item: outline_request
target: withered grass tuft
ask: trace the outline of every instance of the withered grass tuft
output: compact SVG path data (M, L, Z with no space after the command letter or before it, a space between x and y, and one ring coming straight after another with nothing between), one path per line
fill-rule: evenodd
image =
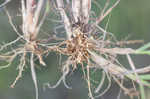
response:
M19 63L18 67L19 73L15 80L11 86L13 88L18 80L22 77L22 73L24 70L27 63L30 63L31 73L33 81L35 86L36 94L36 99L38 99L38 89L36 76L35 65L35 60L39 59L38 60L41 65L45 66L47 64L43 60L42 56L51 52L55 52L69 57L67 59L62 66L62 75L56 84L52 86L51 84L45 84L50 88L56 88L62 81L67 88L72 88L67 85L66 80L66 76L72 71L81 67L84 75L83 74L84 78L87 83L89 93L89 97L92 99L99 97L103 95L108 91L111 86L111 81L114 80L125 93L131 97L138 97L140 96L139 92L135 86L135 82L139 84L142 89L144 85L145 86L150 86L148 82L142 78L144 73L150 72L150 67L148 66L140 69L136 69L136 67L130 56L132 54L147 54L148 52L144 51L149 47L143 47L139 49L136 49L121 47L127 44L132 44L144 42L140 40L122 41L117 41L113 33L107 31L107 26L109 23L109 17L105 28L100 26L101 22L103 21L106 16L108 16L111 11L119 4L120 0L116 0L114 4L110 6L110 0L106 0L104 7L101 10L98 17L96 18L93 17L93 12L95 16L96 15L94 11L92 11L91 6L92 6L92 2L96 3L96 1L88 0L66 0L66 3L62 0L39 0L37 3L36 0L21 0L22 28L21 27L22 33L19 33L12 21L11 17L6 9L5 10L8 17L10 23L17 34L18 38L11 42L3 45L0 49L1 52L10 47L12 47L11 50L4 53L0 55L0 59L4 61L8 61L9 64L5 66L1 66L0 69L6 68L10 66L14 59L19 55ZM61 30L60 27L64 27L66 37L60 40L57 35L61 34L58 32L52 37L48 39L41 39L38 35L43 33L40 30L45 20L47 15L49 14L49 10L56 13L61 19L60 24L63 24L57 28ZM123 64L121 64L117 58L115 58L119 55L123 55L127 56L127 59L131 68L131 70L126 69ZM102 70L102 75L97 75L101 77L100 81L93 80L90 73L96 70ZM133 84L133 88L128 88L124 86L123 81L127 79L131 80ZM108 85L104 90L103 87L106 79L108 80ZM15 45L18 41L20 43L14 49L11 45ZM55 39L57 43L49 42L53 39ZM96 82L98 85L92 85L92 82ZM42 11L46 11L43 14ZM144 96L141 94L142 98Z

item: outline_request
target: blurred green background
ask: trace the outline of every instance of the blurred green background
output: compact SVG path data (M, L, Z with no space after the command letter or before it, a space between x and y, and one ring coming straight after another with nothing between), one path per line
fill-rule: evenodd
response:
M123 40L127 37L129 37L128 40L144 40L145 42L146 43L150 41L150 0L121 0L120 4L111 12L110 20L108 28L108 31L113 32L116 37L119 40ZM43 89L43 84L49 82L54 85L61 75L60 71L62 67L58 65L59 55L55 53L50 53L47 60L46 58L45 60L47 64L47 67L37 66L36 72L37 72L38 83L39 89L39 99L87 99L88 97L88 92L87 88L86 81L83 80L83 74L81 73L81 69L77 70L76 69L73 73L68 76L67 83L72 87L71 91L70 89L66 89L63 84L62 84L55 89L50 89L46 88L45 92ZM17 74L18 73L16 69L17 66L14 61L13 65L8 68L4 69L0 71L0 99L35 99L35 94L34 87L30 73L30 69L28 68L23 72L23 76L17 83L14 89L10 88L10 84L14 81ZM0 11L0 44L12 41L12 40L16 39L17 36L10 25L8 21L8 19L5 13L1 10ZM8 7L9 11L12 16L13 20L18 28L20 28L21 27L19 14L19 7L20 0L11 0L13 1L8 4ZM112 83L112 87L110 89L103 97L97 99L116 99L117 96L119 91L119 87L114 83ZM133 59L137 67L144 66L150 64L150 57L148 56L142 55L144 56L133 56ZM45 32L48 32L52 31L52 25L45 25L47 31ZM120 59L122 63L128 66L128 64L124 58ZM143 44L139 45L132 45L129 47L137 48L143 45ZM130 98L122 94L120 99L128 99ZM150 96L148 96L149 91L148 88L146 92L147 98L148 99L150 99ZM94 1L99 1L102 3L106 0L96 0ZM0 5L3 1L5 0L0 0ZM98 14L99 9L95 9ZM15 10L18 9L17 11Z

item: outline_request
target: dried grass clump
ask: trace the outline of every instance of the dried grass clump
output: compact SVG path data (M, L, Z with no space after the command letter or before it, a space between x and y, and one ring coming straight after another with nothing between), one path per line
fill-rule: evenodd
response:
M39 0L36 4L36 1L34 0L21 0L21 5L22 23L22 33L19 33L12 21L11 16L10 16L8 11L6 10L5 9L7 16L8 14L9 21L13 28L16 33L17 33L18 37L17 39L3 46L2 45L0 50L2 51L10 47L12 47L10 51L6 52L1 55L0 56L3 60L7 60L9 64L5 66L1 66L0 69L8 67L18 55L19 57L19 63L18 67L19 73L15 80L12 84L11 87L13 88L18 80L22 77L22 73L24 70L25 66L29 61L31 68L31 74L35 85L36 93L36 99L38 98L38 88L37 84L35 68L34 64L35 58L36 60L38 59L40 64L44 66L46 65L42 58L42 55L45 53L44 46L40 40L36 37L39 35L39 31L44 21L47 14L46 9L42 18L40 19L39 20L41 10L42 10L44 2L43 0ZM18 42L19 42L19 46L18 44L17 47L13 48L12 45L13 45ZM29 53L29 58L28 56Z
M89 94L89 97L92 99L99 97L105 94L109 89L111 85L111 81L114 80L120 87L125 93L132 97L135 96L140 96L136 88L134 82L138 83L141 87L150 85L146 80L142 79L139 73L145 73L149 72L150 68L149 66L140 69L136 69L133 61L130 56L132 54L147 54L141 52L148 48L147 47L141 48L136 50L131 48L122 48L119 46L126 44L132 44L142 42L137 40L135 41L125 41L115 42L115 37L111 32L107 32L107 28L104 29L98 25L103 21L103 19L113 10L121 0L117 0L109 9L109 0L107 0L105 5L98 17L94 19L92 15L95 12L91 10L92 2L91 0L71 0L73 1L66 0L66 3L62 0L50 0L51 5L53 9L59 13L57 13L61 18L61 24L63 24L65 30L66 36L62 42L58 42L52 45L51 42L47 42L43 43L37 36L39 35L39 31L43 23L48 12L49 6L49 2L45 3L44 0L39 0L36 4L35 0L21 0L22 10L22 33L19 33L12 22L11 17L7 11L6 11L9 18L10 23L19 37L17 39L1 47L1 52L5 48L14 44L17 42L21 42L18 46L12 50L0 55L0 58L4 60L8 60L9 64L6 66L0 67L0 69L8 67L12 63L16 56L20 56L20 64L18 65L19 73L11 87L13 87L22 75L25 66L28 61L27 54L30 56L29 60L31 71L32 77L35 85L36 93L36 99L38 98L38 90L35 70L34 67L34 60L38 59L40 64L45 66L47 64L42 60L42 55L51 52L56 52L68 56L67 60L63 63L65 63L62 68L62 76L54 86L47 84L49 88L56 88L62 81L67 88L71 88L66 84L66 76L72 71L81 67L84 74L84 78L87 82ZM102 70L102 77L100 81L93 81L99 84L93 87L91 83L92 81L91 72L94 72L95 68L97 70ZM117 55L126 55L130 66L132 70L127 69L116 59ZM133 88L126 88L123 84L125 77L133 81ZM47 4L46 9L44 14L42 18L39 18L41 10L44 4ZM106 78L109 82L106 88L101 92L103 86Z
M57 83L56 85L52 86L49 84L47 85L51 88L54 88L58 86L61 81L63 81L66 87L69 88L65 81L65 77L72 69L70 68L76 69L79 67L77 66L82 66L83 72L84 72L84 76L87 82L89 91L89 97L93 99L94 98L101 96L110 88L111 82L111 78L113 78L117 83L120 87L121 89L125 91L125 93L131 96L138 95L137 92L136 88L134 87L130 89L124 87L121 81L126 77L134 81L143 85L144 84L145 86L145 83L141 82L137 82L138 78L134 79L131 77L135 76L138 77L138 76L137 72L141 72L141 69L135 70L135 67L130 57L130 54L137 54L137 51L131 48L121 48L117 45L130 44L132 44L142 42L137 40L135 41L125 41L115 42L113 41L114 37L113 35L98 25L112 10L119 2L121 0L117 0L115 4L110 8L107 8L109 4L109 0L106 3L106 4L99 17L94 20L95 21L91 20L91 0L78 0L70 2L68 0L67 4L61 0L56 0L57 8L63 21L65 30L66 30L67 38L64 42L60 43L57 47L57 52L58 50L61 54L69 56L67 61L66 59L66 65L63 66L63 70L62 71L63 75ZM94 89L94 94L91 87L91 82L92 78L90 76L90 72L93 71L93 68L97 69L101 69L104 70L103 75L102 81L100 81L98 86ZM118 55L126 55L132 68L132 70L128 70L123 67L118 61L116 57ZM106 89L103 92L96 96L92 96L98 93L101 89L103 85L105 77L106 74L109 82L110 82ZM94 34L99 33L96 35Z

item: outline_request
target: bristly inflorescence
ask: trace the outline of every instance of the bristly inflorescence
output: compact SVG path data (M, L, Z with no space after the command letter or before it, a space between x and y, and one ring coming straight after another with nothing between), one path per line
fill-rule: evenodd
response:
M53 9L59 13L57 13L61 18L61 23L65 30L66 38L64 37L63 42L56 41L57 43L52 44L47 40L39 38L38 35L41 34L40 30L48 13L49 9L49 0L38 0L38 2L35 0L21 0L22 28L22 33L19 33L12 21L11 17L6 9L7 16L8 14L9 21L13 28L16 33L17 33L18 37L17 39L1 47L0 52L17 42L21 43L18 46L7 52L1 55L0 54L0 59L8 60L9 64L0 68L1 69L8 67L13 61L15 57L20 56L18 68L19 69L19 73L11 87L14 87L17 81L22 77L22 73L27 62L30 63L31 73L33 81L35 86L36 92L36 99L38 99L38 89L35 69L34 60L37 58L40 64L45 66L47 64L43 60L42 56L47 53L52 52L56 52L64 55L68 57L64 63L62 67L62 75L56 85L52 86L49 84L47 85L51 88L56 88L62 81L66 87L70 88L66 82L66 77L69 73L69 72L79 68L81 66L84 74L84 78L87 82L89 94L89 98L93 99L101 96L107 92L111 85L112 77L124 92L125 91L128 95L137 95L137 94L131 94L131 92L136 93L136 89L132 90L127 88L122 84L122 80L126 77L135 81L140 84L144 84L144 82L140 82L135 79L131 78L139 75L135 73L140 73L140 70L135 71L134 68L131 70L129 70L123 67L116 57L118 55L126 55L130 65L134 67L130 54L135 54L136 50L129 48L121 48L119 45L134 43L140 42L138 41L115 42L111 39L114 38L113 34L104 29L99 25L103 20L112 10L112 9L116 7L120 0L116 0L116 1L112 7L108 8L109 0L107 0L105 5L98 17L93 20L93 16L92 15L93 11L91 9L92 0L67 0L65 3L64 0L50 0L51 5ZM98 86L94 85L95 88L92 88L91 81L92 83L92 78L90 73L93 69L102 70L102 76L101 81L98 82ZM104 89L102 93L99 93L103 86L105 78L107 78L109 82L108 86ZM40 17L42 9L45 11L42 17ZM44 5L47 5L44 10ZM27 57L29 54L29 60Z

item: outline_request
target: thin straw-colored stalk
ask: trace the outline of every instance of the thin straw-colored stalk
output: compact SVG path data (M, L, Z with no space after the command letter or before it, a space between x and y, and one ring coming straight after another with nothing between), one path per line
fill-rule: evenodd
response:
M134 72L138 73L140 70L137 72L136 70L134 71L128 70L122 67L120 67L120 66L115 64L110 61L107 60L101 56L95 53L96 52L89 51L90 55L91 55L91 59L97 64L101 67L97 67L95 68L100 68L104 69L104 71L108 72L113 75L122 77L123 76L127 77L128 78L133 80L138 83L141 83L146 86L150 86L150 82L149 84L147 81L140 79L140 82L137 81L137 77L132 73L136 73Z
M72 32L71 28L71 24L69 19L64 9L64 4L63 0L56 0L58 9L60 13L62 19L64 23L66 32L67 34L68 39L71 39Z
M139 76L135 71L134 73L137 80L137 82L139 82L140 89L141 95L141 99L147 99L145 98L144 87L140 80ZM133 71L136 70L135 66L129 54L127 54L127 58Z
M112 74L116 75L120 75L125 72L127 72L127 70L122 68L123 67L117 66L119 65L114 64L109 61L105 59L101 56L95 53L96 52L89 51L90 55L91 55L91 59L97 64L101 67L99 68L102 68Z
M20 34L15 25L12 21L12 19L7 9L5 9L6 13L8 17L9 22L13 29L16 33L17 35L23 39L25 38Z
M30 58L30 62L31 68L30 66L31 70L31 73L34 84L35 88L36 95L36 99L38 99L38 90L37 79L35 70L34 61L34 54L32 53Z
M21 0L22 13L22 23L25 23L26 19L26 15L27 11L26 13L25 3L24 0ZM22 24L22 31L26 31L25 24Z
M6 4L8 4L11 0L5 0L5 2L0 5L0 8L4 7ZM2 10L0 9L0 10Z
M81 13L81 0L72 0L72 11L74 18L75 22L78 22L79 17L80 19Z
M89 21L89 15L90 17L89 13L90 15L91 5L91 0L82 0L82 13L83 21L86 25Z
M46 18L46 16L47 16L50 9L49 1L47 1L46 4L46 6L44 14L40 22L39 21L39 25L37 27L37 34L38 34L40 29L44 22Z
M40 0L39 2L38 0L37 9L35 11L34 18L35 24L34 22L34 27L36 27L38 23L39 18L41 10L45 0Z
M119 4L120 0L117 0L113 6L106 11L100 15L96 21L96 24L98 24L110 13L113 9L114 8ZM107 6L107 2L105 6L106 8ZM109 2L109 1L110 0L106 1Z

